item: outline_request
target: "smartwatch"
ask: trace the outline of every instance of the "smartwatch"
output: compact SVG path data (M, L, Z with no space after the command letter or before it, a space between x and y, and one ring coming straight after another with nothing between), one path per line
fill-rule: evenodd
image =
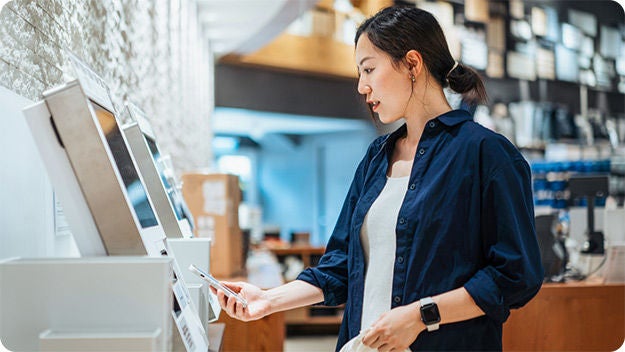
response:
M426 325L428 332L434 331L439 329L439 324L441 320L439 311L437 305L431 297L427 297L420 300L420 305L421 321Z

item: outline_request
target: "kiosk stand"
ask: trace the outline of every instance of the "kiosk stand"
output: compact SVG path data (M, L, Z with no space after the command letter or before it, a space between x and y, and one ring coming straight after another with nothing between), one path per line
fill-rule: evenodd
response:
M64 276L51 271L49 277L74 300L87 299L88 304L112 312L127 310L129 315L120 315L100 323L100 310L76 309L68 302L45 298L37 309L51 314L41 316L43 326L29 314L23 325L33 325L46 342L41 345L56 349L60 341L69 341L63 350L72 350L74 342L81 340L85 345L76 344L78 350L110 350L116 348L105 341L113 336L115 341L127 340L129 336L121 337L120 331L128 331L132 337L141 332L140 347L150 350L151 337L164 335L169 345L156 344L157 350L207 351L209 343L206 333L176 260L169 252L166 235L151 198L146 190L144 180L119 124L119 114L103 80L76 58L70 55L77 79L43 93L44 100L24 109L25 116L56 192L60 199L82 258L68 263L62 260L39 262L41 269L19 277L10 277L2 288L17 289L8 299L3 298L3 308L10 305L11 300L18 300L21 292L30 288L11 284L29 277L35 280L48 271L46 265L55 268L65 264L75 276ZM131 280L136 285L144 285L143 280L162 279L166 282L165 288L169 298L161 303L143 299L149 292L138 296L131 290L109 294L95 294L92 283L102 281L102 292L124 285L125 280ZM150 273L132 272L130 266L116 265L128 261L115 256L140 256L135 260L167 260L167 276ZM160 311L166 307L168 322L153 327L131 323L142 315L148 315L153 310ZM103 267L97 275L81 267L93 262L105 261L115 269ZM1 334L21 342L20 332L3 323L0 327ZM48 316L58 317L62 323L49 326ZM79 337L92 330L96 333L86 340ZM177 327L173 340L169 329L173 324ZM119 350L132 349L134 345L121 345ZM39 350L34 345L20 350ZM125 305L115 307L118 301L128 301ZM47 294L47 285L39 286ZM3 312L1 317L12 316Z
M171 317L175 300L172 290L173 271L171 258L130 257L93 257L89 258L54 259L16 259L0 262L0 338L7 349L17 351L91 351L96 350L119 351L163 351L172 349L173 321Z

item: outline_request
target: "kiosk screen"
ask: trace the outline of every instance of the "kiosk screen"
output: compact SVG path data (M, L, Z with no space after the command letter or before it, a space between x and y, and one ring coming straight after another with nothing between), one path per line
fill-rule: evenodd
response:
M122 135L114 115L94 102L90 102L95 112L102 130L115 160L118 170L121 175L129 197L138 219L143 229L159 225L158 224L156 216L149 202L148 197Z
M178 194L169 182L165 174L162 166L160 162L160 152L154 140L146 136L145 139L148 145L151 154L163 184L166 190L167 195L178 220L181 220L185 218L184 212L181 205L181 202L178 198Z

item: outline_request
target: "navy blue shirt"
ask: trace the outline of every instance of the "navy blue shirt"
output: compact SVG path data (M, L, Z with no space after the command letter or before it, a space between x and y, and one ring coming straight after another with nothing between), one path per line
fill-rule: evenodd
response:
M411 350L502 350L502 325L509 315L509 310L524 305L538 292L543 280L543 271L535 231L530 169L524 158L507 139L473 122L465 110L454 110L428 121L417 148L405 197L398 215L396 231L396 252L394 262L391 308L409 304L425 297L440 294L463 286L486 315L466 321L442 325L434 332L423 331L411 346ZM333 306L345 303L345 310L336 350L360 332L366 261L360 239L361 227L366 214L386 183L386 175L396 140L406 134L405 124L393 133L377 138L371 145L357 169L334 230L318 266L304 270L297 278L323 289L325 305Z

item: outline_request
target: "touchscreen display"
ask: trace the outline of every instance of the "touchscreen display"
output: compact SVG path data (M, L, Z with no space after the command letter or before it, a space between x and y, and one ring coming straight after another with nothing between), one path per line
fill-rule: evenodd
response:
M184 213L177 193L170 183L168 181L161 164L159 161L161 156L160 157L160 152L154 140L151 138L146 137L145 139L152 155L153 160L159 173L161 179L164 186L170 202L178 220L182 220L184 218Z
M115 118L109 111L101 107L95 103L91 102L101 127L113 156L119 172L121 175L129 198L142 227L146 228L158 225L155 214L149 202L145 188L144 188Z

